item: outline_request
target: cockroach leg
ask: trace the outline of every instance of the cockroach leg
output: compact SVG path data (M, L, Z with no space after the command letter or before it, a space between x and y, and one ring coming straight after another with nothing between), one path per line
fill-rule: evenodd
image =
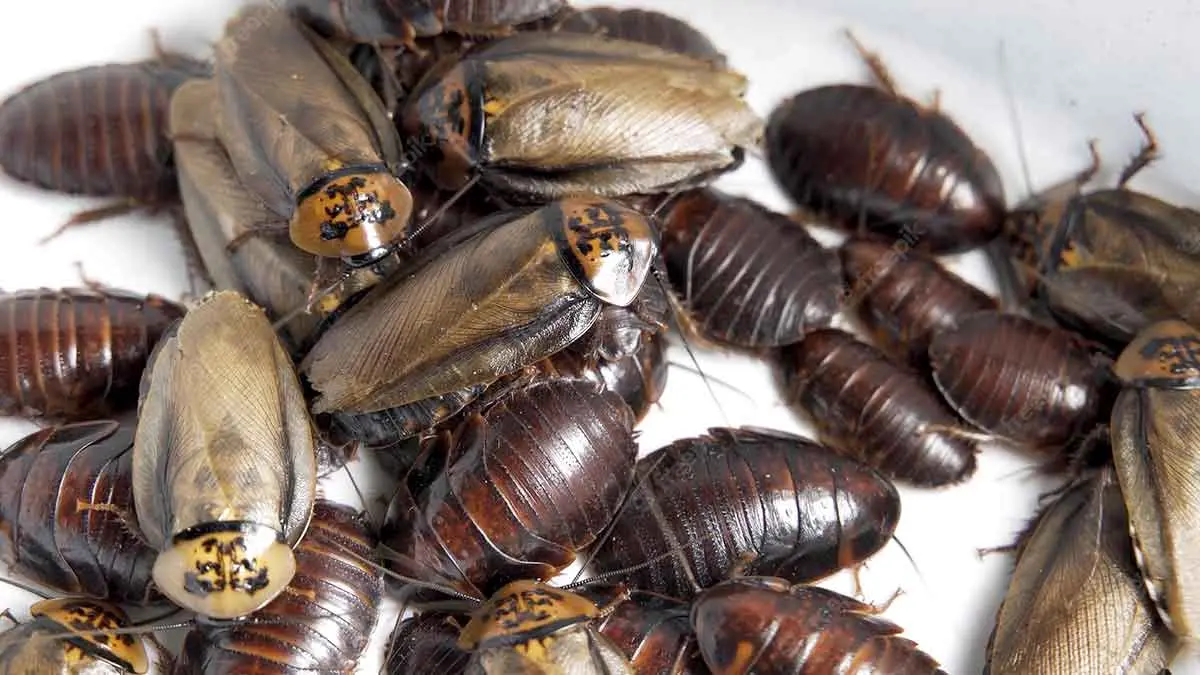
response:
M899 90L888 68L878 53L868 50L858 39L851 29L845 29L844 33L850 41L859 55L868 67L878 86L894 96L900 96Z
M132 199L125 199L103 206L79 212L75 214L48 235L39 240L39 245L45 245L75 227L129 214L134 211L142 208L146 205Z
M1135 122L1142 131L1144 138L1143 144L1139 150L1131 159L1127 165L1122 171L1118 180L1118 188L1125 188L1126 184L1139 172L1161 157L1158 142L1156 136L1145 120L1145 113L1138 112L1134 116Z

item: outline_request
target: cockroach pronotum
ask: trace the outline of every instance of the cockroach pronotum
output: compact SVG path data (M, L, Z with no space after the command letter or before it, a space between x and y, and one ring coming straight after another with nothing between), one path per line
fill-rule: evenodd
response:
M731 197L705 187L680 194L665 217L662 229L662 253L671 283L705 335L729 345L751 348L770 348L799 342L806 332L828 326L837 312L842 275L836 253L821 246L801 225L748 199Z
M0 453L0 557L11 572L57 591L140 605L162 599L151 584L155 552L127 524L133 513L132 468L134 421L131 416L121 421L82 422L35 431Z
M101 65L60 73L26 87L0 104L0 167L13 178L64 193L120 198L121 202L75 215L67 226L116 215L140 206L155 208L173 203L179 198L170 142L167 132L168 105L173 92L186 78L207 76L207 65L174 54L160 53L159 58L139 63Z
M896 248L876 241L851 238L840 248L841 262L849 292L847 304L854 308L871 333L874 342L891 357L922 371L928 368L928 343L936 333L956 327L958 319L975 312L995 309L997 305L994 299L944 268L936 259L917 251Z
M316 478L315 433L293 365L262 310L237 292L211 292L159 342L144 377L133 454L134 501L139 532L158 553L152 575L159 590L174 602L201 615L221 619L242 617L263 607L286 589L297 567L292 549L306 531L313 506Z
M914 642L901 636L902 628L876 615L877 609L856 600L822 588L792 586L781 578L749 577L728 581L705 591L692 604L691 619L704 660L715 675L780 675L804 672L853 672L904 673L910 675L946 675L933 658L921 651Z
M590 545L610 522L632 481L637 449L632 435L633 415L620 397L584 382L553 380L518 389L465 418L445 447L429 453L444 458L445 467L425 484L401 490L393 502L383 532L384 557L394 572L479 597L514 579L548 579L575 561L577 552Z
M171 657L153 636L112 633L133 624L117 605L84 598L56 598L35 603L30 610L33 619L0 632L0 675L49 675L53 674L122 675L167 675L171 670Z
M777 181L797 204L848 230L901 240L914 248L937 254L966 250L994 239L1002 230L1006 213L1002 183L991 161L952 120L935 107L927 108L901 96L879 57L869 53L855 39L855 45L871 67L879 86L830 85L802 92L778 105L767 121L765 146L768 162Z
M321 336L300 366L319 395L313 406L314 412L375 412L414 404L435 412L425 424L446 418L478 389L567 347L594 325L606 305L629 306L638 296L656 253L650 222L640 213L597 198L576 197L529 211L506 212L495 217L496 225L480 224L481 231L409 275L393 275L393 280L375 287Z
M895 487L876 471L802 438L768 430L716 428L706 436L677 441L639 461L638 480L611 529L592 554L591 572L600 573L627 571L619 579L634 587L683 599L736 573L771 574L797 581L815 580L866 560L887 543L900 517L900 501Z
M633 8L619 9L608 7L590 7L586 9L570 10L553 24L554 30L602 35L612 38L644 43L708 61L719 67L726 66L726 58L705 35L682 19L656 11Z
M1006 597L998 612L995 627L989 642L985 675L1097 673L1126 673L1132 675L1158 675L1169 663L1174 651L1174 640L1157 615L1137 568L1121 493L1111 469L1104 469L1075 481L1043 511L1020 538L1017 561Z
M659 595L635 590L629 592L621 586L612 588L579 591L598 606L610 608L606 615L596 620L595 627L600 633L611 640L629 659L638 675L705 675L709 672L698 652L689 617L690 605L685 602Z
M627 658L612 642L593 627L592 622L612 609L598 607L585 597L541 583L521 580L507 584L480 606L460 635L458 647L473 654L466 669L467 675L508 675L512 673L569 672L575 675L634 675L635 671Z
M400 122L412 150L436 160L422 163L443 189L458 190L475 180L515 199L542 201L591 192L608 197L660 191L674 185L737 167L744 148L759 146L763 123L742 98L747 82L742 75L704 61L643 44L582 34L529 32L514 35L473 50L461 60L434 70L408 99Z
M471 654L458 648L457 641L462 628L466 623L453 615L428 612L399 622L389 640L384 671L388 675L424 675L429 672L441 675L463 675Z
M1123 385L1111 415L1110 433L1116 472L1127 509L1139 566L1160 614L1169 628L1183 640L1194 641L1200 633L1200 585L1194 580L1194 562L1200 555L1200 504L1195 497L1199 488L1195 454L1200 447L1200 427L1196 422L1200 415L1200 331L1182 321L1172 320L1147 326L1122 352L1113 369Z
M825 442L890 476L920 486L941 486L966 481L976 470L976 447L957 418L917 372L889 360L882 352L839 329L824 329L810 333L802 343L785 348L780 357L790 402L807 412Z
M365 562L373 559L374 544L363 517L349 508L321 500L315 504L309 530L295 549L297 568L287 590L269 604L237 624L202 624L188 635L176 673L214 674L260 672L297 673L352 673L365 650L370 635L377 621L384 588L383 573Z
M141 296L119 290L61 289L39 289L0 294L0 355L0 414L42 416L64 421L88 419L124 411L136 404L137 388L147 359L160 336L185 312L181 306L156 295Z
M444 32L473 36L496 36L511 33L517 25L532 23L552 16L567 6L564 0L287 0L287 7L300 18L324 34L373 45L400 46L419 49L414 39L436 36Z
M1093 351L1084 340L1073 333L1012 314L986 310L959 319L957 327L935 335L930 344L929 357L934 380L946 401L963 419L992 434L1048 452L1057 452L1088 433L1108 412L1110 369L1107 359Z

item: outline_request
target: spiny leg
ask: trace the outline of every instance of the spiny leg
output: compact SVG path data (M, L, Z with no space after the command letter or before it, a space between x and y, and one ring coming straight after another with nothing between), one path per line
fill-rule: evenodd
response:
M1143 144L1137 153L1131 159L1121 173L1118 182L1118 188L1124 188L1128 182L1139 172L1161 157L1156 136L1145 120L1145 113L1138 113L1134 117L1136 123L1142 131L1144 138Z
M850 29L845 29L844 33L851 42L855 49L871 71L877 85L894 96L900 96L899 90L888 68L878 53L869 50L861 43Z

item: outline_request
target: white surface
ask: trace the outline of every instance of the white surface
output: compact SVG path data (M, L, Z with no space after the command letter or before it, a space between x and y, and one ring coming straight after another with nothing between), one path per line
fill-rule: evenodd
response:
M1154 3L1088 3L1071 0L1005 0L983 4L940 0L805 0L805 10L788 0L652 0L633 4L688 16L751 78L750 103L764 116L785 95L823 83L865 81L865 72L839 31L848 25L886 58L902 88L920 100L940 87L943 106L994 159L1004 178L1011 203L1025 194L997 56L1000 40L1006 42L1007 68L1020 109L1035 188L1061 179L1086 164L1085 140L1098 137L1107 164L1100 178L1109 182L1140 141L1130 113L1145 109L1163 144L1164 159L1137 178L1137 187L1196 207L1200 200L1188 179L1200 172L1200 127L1196 126L1195 64L1200 63L1200 45L1190 33L1200 26L1200 7L1189 0L1160 0ZM1029 463L1013 452L989 448L981 455L978 474L964 486L938 491L903 488L903 513L897 534L912 554L918 573L894 544L873 559L863 575L867 600L882 603L899 587L905 592L886 613L951 673L979 672L995 610L1005 589L1011 560L1006 556L977 557L976 548L1008 544L1033 513L1036 496L1051 484L1030 474ZM0 96L57 71L102 62L142 59L150 53L149 28L158 27L167 46L202 55L239 2L170 0L43 0L22 4L20 21L10 25L0 46ZM8 219L0 252L0 288L79 285L73 262L83 261L90 276L116 286L177 297L187 288L181 253L164 221L132 217L76 231L43 248L35 242L74 212L96 202L46 193L0 179L0 202ZM661 411L653 412L642 428L643 451L716 424L753 424L808 432L808 428L780 404L766 366L738 355L704 353L701 361L707 373L737 385L750 399L716 386L727 421L692 374L674 369ZM754 197L775 208L788 209L763 166L753 160L721 186ZM954 260L956 270L990 290L988 274L977 254ZM33 428L24 423L0 423L0 442L6 444ZM29 597L0 586L0 607L25 608ZM373 672L383 643L377 641L362 672ZM828 584L845 592L852 588L845 574ZM1175 673L1200 673L1193 663ZM391 629L386 614L380 633ZM686 361L677 349L672 360Z

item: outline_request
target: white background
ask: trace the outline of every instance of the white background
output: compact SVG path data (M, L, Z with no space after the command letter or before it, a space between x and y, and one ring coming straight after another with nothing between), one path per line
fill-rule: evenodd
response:
M994 159L1004 178L1010 203L1026 194L997 49L1004 41L1007 73L1019 107L1035 189L1062 179L1087 164L1086 140L1097 137L1107 164L1099 182L1110 182L1140 141L1130 115L1143 109L1161 138L1165 158L1140 176L1134 186L1193 207L1200 204L1190 179L1200 170L1196 64L1200 63L1200 10L1191 0L1159 0L1153 3L1032 0L974 3L943 0L805 0L803 10L790 0L653 0L640 4L685 16L710 36L751 79L750 102L764 116L785 95L823 83L865 81L865 72L839 31L848 25L886 58L903 90L922 101L940 87L943 106ZM976 548L1008 544L1033 513L1036 496L1054 483L1036 477L1019 453L990 447L981 455L979 473L963 486L939 491L902 488L904 502L898 535L912 554L916 570L893 544L871 561L863 576L868 601L883 602L899 587L905 591L886 614L952 673L979 672L996 607L1002 598L1012 560L1002 555L978 558ZM89 275L115 286L178 297L187 289L181 253L164 221L135 216L76 231L44 247L35 242L74 212L98 202L49 194L0 178L0 208L7 217L0 252L0 288L78 285L73 263L83 261ZM101 62L138 60L150 54L149 28L157 26L168 46L203 56L238 2L169 0L42 0L22 4L19 20L9 22L0 51L0 96L57 71ZM734 384L744 395L718 387L719 410L694 375L675 368L662 407L643 424L643 451L716 424L752 424L808 432L808 427L781 405L766 366L740 355L704 353L701 361L707 373ZM721 183L729 191L748 194L781 211L789 208L761 165L754 161ZM953 260L956 270L990 290L991 281L978 255ZM30 596L0 587L0 607L26 608ZM15 422L0 425L0 442L7 443L32 428ZM377 640L362 672L375 672L382 643ZM851 587L844 575L829 582L843 592Z

